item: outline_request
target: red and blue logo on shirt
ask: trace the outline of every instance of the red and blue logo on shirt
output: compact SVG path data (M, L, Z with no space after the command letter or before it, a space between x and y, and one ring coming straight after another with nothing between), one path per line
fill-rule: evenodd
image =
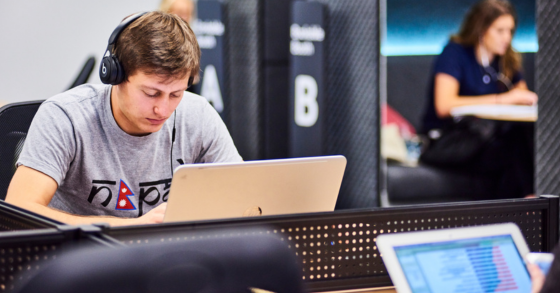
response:
M132 202L129 198L129 197L134 196L134 194L130 189L126 183L121 179L120 182L119 190L119 194L117 199L116 210L136 210L136 208Z

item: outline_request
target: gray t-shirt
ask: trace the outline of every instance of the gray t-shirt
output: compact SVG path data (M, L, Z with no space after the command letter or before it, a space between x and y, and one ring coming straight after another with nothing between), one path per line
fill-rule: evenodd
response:
M235 162L242 161L224 124L218 114L204 98L186 91L176 111L176 136L172 152L173 161L171 166L172 131L174 120L173 115L167 120L160 131L144 136L132 136L123 131L117 124L112 114L110 100L111 86L101 85L84 85L47 99L40 107L31 125L21 154L17 163L37 170L53 178L58 184L58 188L49 206L56 209L79 215L108 215L120 217L138 217L167 200L173 169L183 163Z

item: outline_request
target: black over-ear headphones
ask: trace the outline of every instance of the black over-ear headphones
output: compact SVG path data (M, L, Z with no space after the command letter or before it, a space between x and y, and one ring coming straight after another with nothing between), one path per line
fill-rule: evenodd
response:
M129 17L119 24L112 33L110 37L108 42L108 46L104 54L99 71L101 81L105 84L109 84L114 85L120 84L124 79L125 74L121 63L118 59L116 55L113 54L112 50L117 41L118 37L127 26L148 12L142 12L133 15ZM108 51L109 55L105 56Z

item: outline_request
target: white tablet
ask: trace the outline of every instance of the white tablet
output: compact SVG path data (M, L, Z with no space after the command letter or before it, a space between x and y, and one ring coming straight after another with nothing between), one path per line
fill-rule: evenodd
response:
M531 292L531 280L524 262L524 257L529 253L529 249L518 227L512 223L502 224L426 231L389 234L382 234L377 237L377 246L393 283L398 293L489 292Z

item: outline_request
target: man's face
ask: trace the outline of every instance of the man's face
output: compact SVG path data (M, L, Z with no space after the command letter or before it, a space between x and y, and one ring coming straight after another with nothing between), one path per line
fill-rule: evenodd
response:
M188 87L189 76L188 75L182 79L169 78L156 75L148 75L140 70L133 75L129 76L128 80L114 87L111 96L111 102L113 115L117 123L121 129L131 135L140 136L159 131L167 119L171 116L181 100L184 92Z

